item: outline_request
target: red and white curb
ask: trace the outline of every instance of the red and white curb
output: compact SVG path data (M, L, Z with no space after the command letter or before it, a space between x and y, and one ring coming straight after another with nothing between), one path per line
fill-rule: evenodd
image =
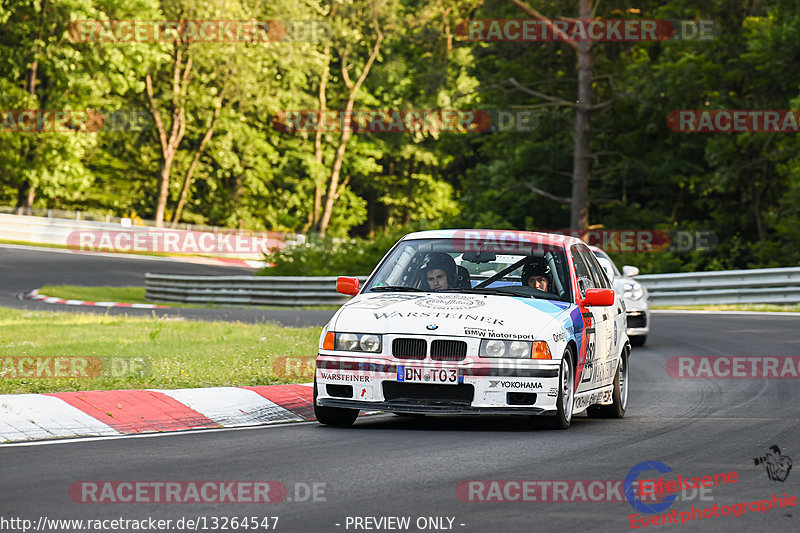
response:
M40 293L35 289L26 293L20 295L19 299L27 299L44 302L50 304L60 304L80 306L86 306L107 307L107 308L116 307L146 309L165 308L171 307L166 305L131 303L107 302L102 302L75 300L70 300L54 297L49 297Z
M174 431L204 428L236 427L313 420L312 384L165 390L117 390L8 395L0 395L0 443L71 437L104 436Z

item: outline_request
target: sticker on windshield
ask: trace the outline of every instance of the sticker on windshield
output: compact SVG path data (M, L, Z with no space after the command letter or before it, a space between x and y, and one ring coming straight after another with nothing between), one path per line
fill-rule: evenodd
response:
M467 309L479 307L485 305L485 301L483 299L471 297L463 295L452 294L427 297L419 300L415 302L416 305L432 309L443 310L448 309Z

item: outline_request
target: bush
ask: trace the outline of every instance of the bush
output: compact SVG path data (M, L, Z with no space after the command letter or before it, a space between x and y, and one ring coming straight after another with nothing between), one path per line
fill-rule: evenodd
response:
M305 245L289 246L278 252L266 255L266 261L275 265L259 271L257 275L314 276L336 276L341 275L350 276L369 275L388 250L404 235L412 230L406 230L389 233L379 234L372 240L360 238L344 239L336 239L329 237L310 239Z

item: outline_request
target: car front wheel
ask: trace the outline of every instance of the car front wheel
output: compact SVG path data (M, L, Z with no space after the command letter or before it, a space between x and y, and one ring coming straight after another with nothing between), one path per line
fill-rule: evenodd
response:
M315 417L322 424L337 427L349 427L354 423L360 411L356 409L341 408L321 406L317 405L317 385L315 379L313 391L313 401Z
M557 400L557 411L555 416L542 416L537 422L547 429L566 429L570 427L574 402L574 369L571 349L568 348L563 355L559 371L559 384Z

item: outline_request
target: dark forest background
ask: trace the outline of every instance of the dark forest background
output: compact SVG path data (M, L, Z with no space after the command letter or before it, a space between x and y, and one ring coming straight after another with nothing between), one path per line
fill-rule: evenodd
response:
M5 122L0 130L0 206L77 210L177 222L322 235L313 262L335 253L380 255L399 234L413 229L468 227L550 230L574 227L575 122L579 112L578 51L566 42L473 42L458 36L457 24L464 19L549 17L578 17L582 8L598 18L713 20L717 29L714 39L594 43L591 47L589 134L586 152L588 191L583 227L614 229L704 230L716 233L719 243L713 251L637 254L622 258L652 272L797 265L800 260L800 139L792 133L676 133L667 128L666 116L678 109L800 109L800 4L794 0L563 1L559 0L214 0L199 2L173 0L8 0L0 2L0 110L96 110L141 118L137 128L104 128L95 133L20 133ZM526 131L394 133L286 132L274 127L273 117L282 110L348 109L396 109L529 110L535 126ZM188 20L233 19L322 21L330 31L321 40L263 43L147 42L127 43L74 42L69 36L70 22L82 20Z

